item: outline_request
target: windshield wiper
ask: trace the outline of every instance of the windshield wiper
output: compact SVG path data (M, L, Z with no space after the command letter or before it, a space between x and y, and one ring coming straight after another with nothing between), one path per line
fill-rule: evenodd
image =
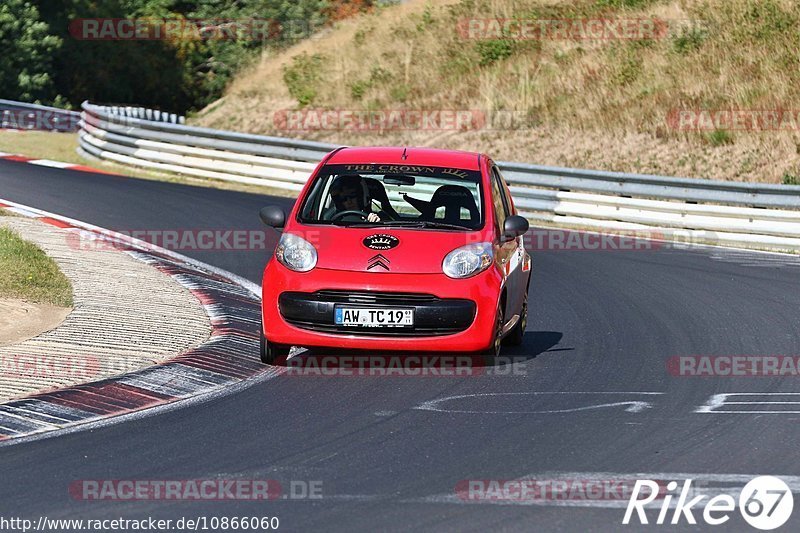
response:
M393 227L413 227L439 229L451 229L463 231L468 231L471 229L463 226L434 221L416 220L414 221L387 221L383 223L384 226Z
M401 220L372 222L366 221L354 221L336 220L334 221L327 221L328 224L343 227L354 227L365 228L388 227L420 228L441 229L447 229L463 231L470 231L472 228L440 222L419 220L413 220L399 221Z
M353 221L338 220L334 221L325 221L330 224L342 227L364 227L369 228L373 227L384 226L385 224L380 222L358 221Z

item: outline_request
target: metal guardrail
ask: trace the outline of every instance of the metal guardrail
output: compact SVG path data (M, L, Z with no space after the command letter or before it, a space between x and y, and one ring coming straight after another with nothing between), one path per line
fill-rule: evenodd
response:
M800 251L800 186L728 182L563 168L510 162L499 162L519 211L534 222L602 231L649 231L674 239L781 250ZM147 111L120 112L109 106L98 106L85 102L80 123L80 152L87 156L158 170L208 178L263 185L293 191L300 189L317 163L338 145L248 134L182 125L179 120L158 121L149 119Z
M6 129L39 130L67 132L74 132L78 130L78 124L80 120L80 113L63 109L2 99L0 99L0 128Z
M110 105L109 106L97 105L97 109L115 116L121 116L141 119L149 121L163 122L177 124L185 124L185 117L174 113L170 113L158 110L134 106Z

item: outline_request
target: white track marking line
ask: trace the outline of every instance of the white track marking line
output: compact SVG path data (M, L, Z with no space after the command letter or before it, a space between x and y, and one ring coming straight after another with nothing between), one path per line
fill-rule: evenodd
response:
M790 393L768 392L762 393L757 392L753 393L725 393L712 395L705 404L696 408L693 413L718 414L800 414L800 410L735 410L719 409L729 405L800 405L800 397L800 393ZM761 401L757 400L747 401L726 401L730 398L740 398L749 396L759 396L768 397L783 396L797 398L799 401Z
M623 391L613 392L570 392L564 391L562 392L513 392L481 393L451 396L427 401L411 409L418 410L463 414L552 414L576 412L627 405L626 412L638 413L653 406L650 402L638 400L631 400L597 404L580 407L552 410L466 410L441 408L438 403L470 398L506 396L528 396L569 395L584 396L595 395L641 395L652 396L665 394L660 392Z
M68 163L57 161L50 160L46 159L29 160L28 163L48 167L66 169L70 167L75 166L75 164Z
M16 207L10 207L4 209L8 211L28 218L41 218L42 215L22 208Z

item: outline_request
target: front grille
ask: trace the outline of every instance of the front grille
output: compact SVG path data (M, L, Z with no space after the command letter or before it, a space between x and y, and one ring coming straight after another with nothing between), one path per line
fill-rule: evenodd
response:
M419 303L426 303L435 302L440 299L432 294L391 292L352 291L326 290L320 290L312 294L321 300L339 303L375 304L390 305L403 305L407 306Z
M285 292L280 294L278 301L280 313L287 322L295 326L313 331L365 336L431 336L452 334L467 329L474 320L476 313L476 303L467 299L439 298L433 295L420 293L328 290L321 290L313 293L293 292ZM351 305L355 307L400 308L414 310L415 326L387 327L357 327L336 325L333 320L336 306Z

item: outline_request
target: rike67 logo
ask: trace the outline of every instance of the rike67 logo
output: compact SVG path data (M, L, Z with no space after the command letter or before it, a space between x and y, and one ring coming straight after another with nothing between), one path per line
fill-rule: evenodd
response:
M693 525L697 524L694 512L702 513L702 519L709 525L721 525L727 523L737 508L737 502L733 495L719 494L712 497L702 494L693 497L692 480L686 480L678 493L678 482L672 480L667 486L667 494L659 493L659 483L651 480L637 480L627 506L622 524L630 524L635 512L640 524L649 524L648 518L644 507L660 497L660 509L655 524L662 525L668 523L676 525L685 519L687 523ZM738 511L747 523L760 530L773 530L785 524L790 517L793 509L793 495L788 485L780 479L772 476L761 476L753 479L745 485L738 497ZM673 506L671 520L666 522ZM677 496L677 501L673 503L673 496Z

